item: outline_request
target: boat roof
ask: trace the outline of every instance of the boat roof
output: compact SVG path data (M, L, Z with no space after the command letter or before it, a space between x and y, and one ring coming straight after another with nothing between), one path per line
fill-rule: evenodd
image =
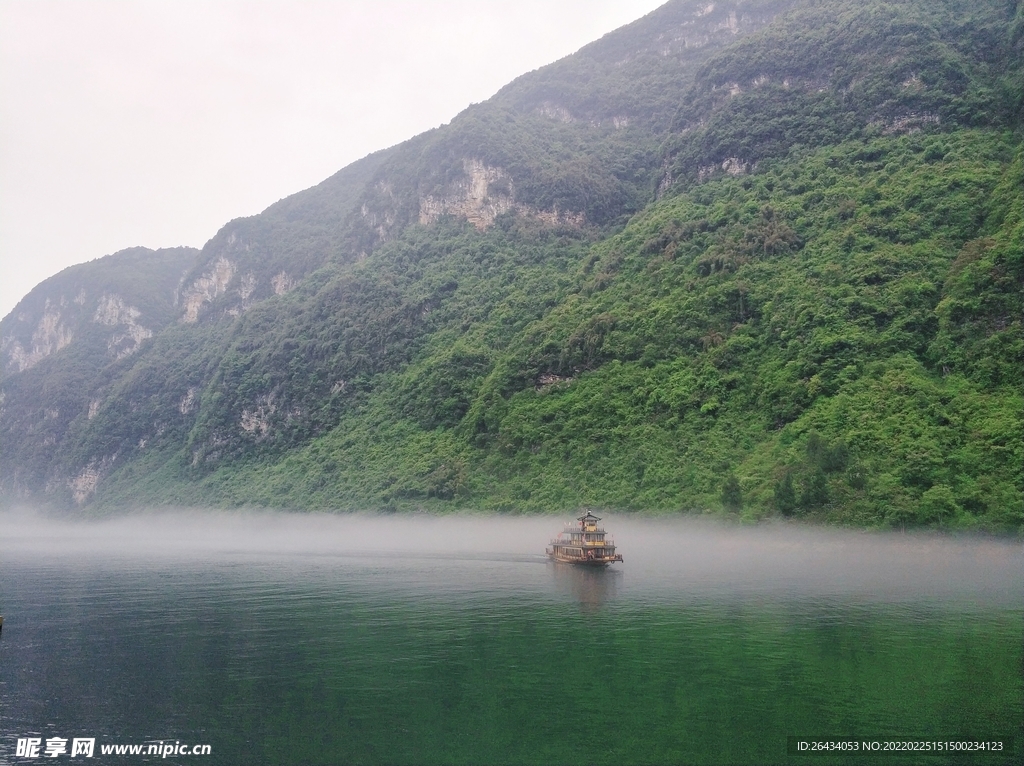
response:
M580 517L577 517L577 520L584 521L590 519L597 521L601 521L600 517L597 517L588 509L584 515Z

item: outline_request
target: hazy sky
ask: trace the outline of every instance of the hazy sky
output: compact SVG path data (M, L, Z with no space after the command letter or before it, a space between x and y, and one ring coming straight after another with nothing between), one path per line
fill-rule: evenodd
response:
M343 0L317 2L189 1L0 0L0 317L5 316L32 287L63 268L129 247L202 246L228 219L255 214L285 196L315 184L356 159L444 123L470 104L485 100L514 77L568 55L594 39L655 9L663 0Z

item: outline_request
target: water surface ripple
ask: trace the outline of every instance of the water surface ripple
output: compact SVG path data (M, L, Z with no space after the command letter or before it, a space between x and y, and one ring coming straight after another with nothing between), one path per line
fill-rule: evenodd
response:
M1008 541L816 530L792 526L737 528L686 520L605 519L626 561L598 572L549 563L542 548L562 522L551 518L312 516L176 513L87 522L52 521L29 515L0 516L0 613L0 763L29 763L14 754L18 737L95 737L100 744L164 741L211 744L206 757L119 756L109 762L252 763L853 763L850 759L787 756L787 736L955 739L1013 738L1014 753L965 761L1014 764L1021 751L1024 552ZM966 762L946 756L880 758L885 764Z

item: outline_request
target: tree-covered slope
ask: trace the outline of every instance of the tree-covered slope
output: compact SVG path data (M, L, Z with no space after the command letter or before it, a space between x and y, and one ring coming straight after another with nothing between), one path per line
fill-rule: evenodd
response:
M673 177L694 180L724 169L751 169L763 158L785 154L795 146L821 146L876 133L897 133L934 126L1018 126L1021 117L1020 34L1012 30L1015 3L945 2L808 3L755 34L715 54L700 69L675 119L672 143Z
M746 178L717 180L652 206L616 236L594 244L571 232L525 231L514 217L484 233L453 221L442 230L421 228L379 250L360 270L361 293L388 284L397 296L427 285L439 287L397 313L408 317L380 329L408 361L334 383L340 423L296 453L275 450L287 429L271 427L238 446L239 453L185 486L158 474L142 482L153 501L250 503L304 507L461 507L537 511L586 503L635 510L718 510L729 504L746 515L810 515L855 524L959 523L1011 528L1021 523L1022 397L1017 377L1024 359L1021 339L1022 149L1010 134L966 130L955 135L884 137L798 155ZM235 349L233 390L244 390L277 366L257 349ZM279 331L296 342L298 355L315 354L315 340L298 324ZM136 497L141 476L120 484ZM740 497L722 493L735 477ZM329 307L326 285L317 303Z
M174 320L174 291L199 252L191 248L173 248L154 251L139 247L69 268L37 285L0 324L3 370L0 409L0 488L16 496L44 486L54 469L55 458L74 420L94 418L99 402L89 395L107 378L130 365L133 357Z
M40 439L68 349L52 354L54 388L11 419L8 394L28 378L8 367L2 381L8 439L38 447L2 455L4 492L103 507L188 503L310 508L561 510L587 504L620 509L801 516L859 525L933 524L1019 530L1022 525L1022 286L1024 282L1024 146L1020 129L1024 15L1013 2L673 3L556 64L525 76L446 126L376 155L253 219L232 222L208 244L176 291L173 320L82 389L77 415Z

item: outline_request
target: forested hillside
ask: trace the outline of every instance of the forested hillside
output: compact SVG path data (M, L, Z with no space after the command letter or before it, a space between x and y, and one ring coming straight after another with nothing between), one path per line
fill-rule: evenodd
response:
M131 251L71 269L37 287L3 322L0 484L7 502L32 500L92 509L174 504L333 509L560 511L586 504L618 510L803 517L853 525L1024 528L1024 400L1019 377L1024 364L1024 10L1007 0L870 2L673 2L564 60L521 78L443 127L361 161L259 216L229 223L202 251ZM97 289L116 259L122 282ZM74 313L80 285L95 303Z

